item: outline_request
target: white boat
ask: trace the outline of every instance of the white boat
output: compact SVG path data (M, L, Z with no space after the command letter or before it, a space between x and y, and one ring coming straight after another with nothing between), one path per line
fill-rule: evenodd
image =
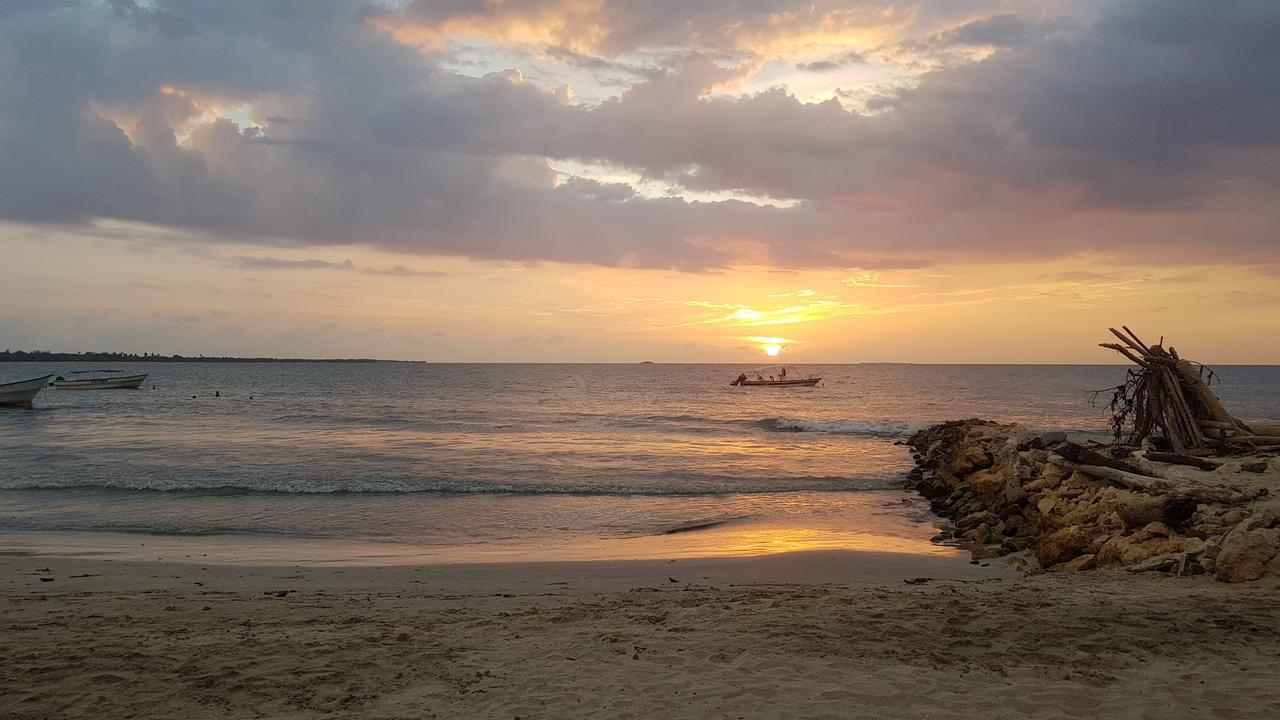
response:
M51 384L59 390L92 390L115 389L138 389L146 379L149 374L125 375L121 371L111 370L99 370L97 371L82 371L70 373L71 378L57 377Z
M4 384L0 384L0 406L12 406L30 408L34 399L45 386L53 375L47 375L37 378Z
M804 375L792 366L775 365L760 368L741 374L730 383L734 386L753 387L811 387L816 385L823 379L819 376Z

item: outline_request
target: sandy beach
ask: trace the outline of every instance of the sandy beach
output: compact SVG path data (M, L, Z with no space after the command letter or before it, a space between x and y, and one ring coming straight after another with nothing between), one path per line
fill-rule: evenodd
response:
M0 715L12 718L315 718L597 718L915 718L974 717L1271 718L1280 713L1280 612L1272 583L1231 586L1209 580L1108 572L1019 576L998 563L977 566L951 558L853 552L788 553L755 557L579 563L357 566L216 565L27 554L12 549L0 559L4 631L0 645Z

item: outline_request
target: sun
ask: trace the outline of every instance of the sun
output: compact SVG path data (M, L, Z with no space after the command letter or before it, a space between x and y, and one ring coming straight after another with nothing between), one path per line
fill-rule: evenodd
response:
M777 344L767 344L762 346L762 349L768 357L777 357L780 353L782 349L782 346Z

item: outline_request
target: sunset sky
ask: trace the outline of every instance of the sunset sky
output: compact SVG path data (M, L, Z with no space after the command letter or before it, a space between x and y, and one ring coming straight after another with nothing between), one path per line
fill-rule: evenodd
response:
M764 348L776 344L787 361L806 362L1109 362L1106 326L1124 323L1146 336L1168 335L1185 355L1213 363L1280 363L1280 1L949 0L824 2L777 0L223 0L11 0L0 4L0 345L7 348L470 361L765 361Z

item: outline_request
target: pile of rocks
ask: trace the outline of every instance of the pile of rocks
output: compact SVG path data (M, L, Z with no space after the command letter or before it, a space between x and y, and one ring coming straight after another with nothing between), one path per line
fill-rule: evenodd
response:
M1060 432L1034 433L1019 425L972 419L939 424L916 433L909 441L919 466L911 478L914 488L931 501L934 512L953 521L954 528L938 538L968 541L977 560L1030 550L1043 569L1078 570L1112 567L1185 573L1210 573L1222 581L1239 582L1280 574L1280 502L1271 498L1280 492L1280 459L1263 456L1205 459L1199 468L1154 461L1142 448L1076 443Z

